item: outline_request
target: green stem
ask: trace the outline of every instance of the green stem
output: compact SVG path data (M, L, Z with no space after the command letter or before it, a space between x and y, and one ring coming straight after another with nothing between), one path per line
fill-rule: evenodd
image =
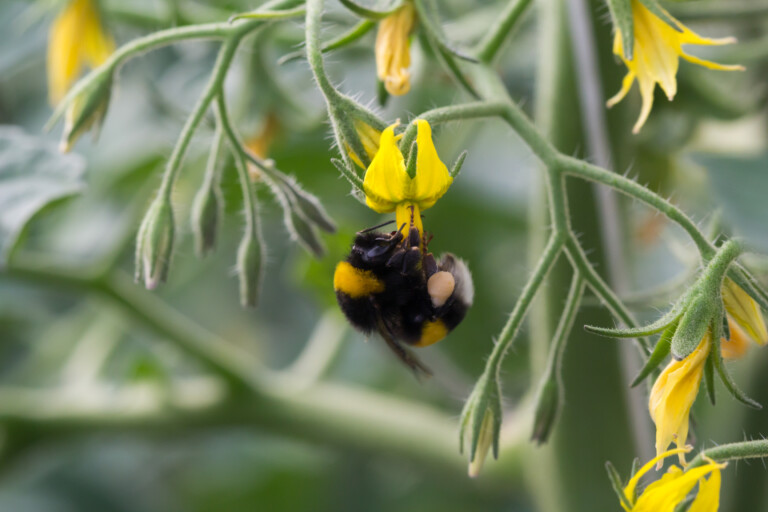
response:
M257 240L261 240L261 230L258 215L254 185L248 174L247 166L242 145L235 131L228 114L225 100L223 94L218 94L216 101L216 106L217 118L230 143L231 147L236 163L236 167L244 202L246 223L247 228Z
M564 233L554 232L551 236L532 274L524 287L518 300L493 349L486 366L486 372L493 370L497 376L500 371L503 358L513 341L538 290L557 259L564 244Z
M505 43L509 38L515 26L532 2L529 0L510 0L505 9L489 31L478 44L476 52L477 57L480 61L491 65L496 59L500 53Z
M588 180L606 185L618 191L636 199L646 204L665 215L684 229L693 240L704 260L709 259L714 252L714 248L703 233L688 216L675 206L660 196L636 182L625 177L572 157L564 155L559 155L556 162L565 173Z
M159 193L163 195L170 201L172 189L188 147L197 128L214 97L219 93L240 41L240 38L233 38L226 41L222 46L220 50L210 78L203 93L198 100L191 114L187 120L166 166Z
M690 469L705 464L707 457L718 462L725 462L731 460L736 460L754 458L763 458L768 457L768 439L732 443L711 448L702 451L691 461L688 467Z

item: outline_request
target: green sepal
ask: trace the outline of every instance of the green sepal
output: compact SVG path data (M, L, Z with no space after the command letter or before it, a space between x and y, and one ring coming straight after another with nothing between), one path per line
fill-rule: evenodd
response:
M414 178L416 174L416 169L418 150L417 144L414 140L409 150L407 159L406 164L406 171L410 178Z
M385 107L388 101L390 96L383 81L377 78L376 83L377 101L380 107Z
M675 19L665 10L661 6L656 0L639 0L648 10L672 28L678 32L683 32L679 22Z
M457 158L449 172L450 176L455 179L461 171L463 164L467 156L468 152L467 150L464 150Z
M615 28L620 31L622 38L622 45L624 52L624 57L628 60L633 59L634 43L634 21L631 6L631 0L606 0Z
M380 20L392 14L400 8L403 4L405 0L395 0L387 7L383 9L374 9L363 6L352 0L340 0L341 4L351 11L360 16L372 20Z
M469 437L469 459L470 463L475 459L483 421L487 410L492 416L493 424L491 449L495 459L499 456L499 441L502 418L501 395L500 386L497 379L489 378L487 370L478 380L462 411L460 423L459 440L459 452L464 453L464 438ZM469 435L467 436L467 429L469 427Z
M632 510L632 505L628 500L624 492L624 485L621 478L616 469L610 461L607 461L605 465L607 473L613 489L620 501L627 510Z
M645 365L632 382L631 387L635 387L654 371L670 353L672 339L679 323L679 318L676 318L666 327L655 346Z
M725 365L719 351L719 343L717 343L716 347L718 351L713 357L714 366L727 390L728 390L735 399L750 407L758 410L762 409L762 405L749 397L739 388L732 378Z
M736 262L731 265L727 275L751 297L758 303L763 310L768 310L768 293L761 286L755 277L746 269Z
M288 176L276 169L273 169L274 176L277 180L279 184L305 217L311 222L322 230L328 233L335 233L337 228L334 222L328 214L321 203L316 196L304 190L298 182L293 178Z
M684 313L680 319L678 327L671 341L671 352L673 357L678 360L682 360L690 354L697 348L707 332L712 326L712 321L717 314L717 306L719 298L719 292L716 297L712 297L702 291L695 295L688 304Z
M336 167L344 178L352 185L355 190L362 192L363 180L353 171L346 165L344 161L336 158L331 158L330 160L332 164Z
M321 45L321 53L326 53L348 46L357 41L369 32L377 23L368 19L363 19L349 30ZM302 49L285 54L277 60L277 65L282 65L304 57L306 52Z
M714 379L714 368L715 364L714 359L719 352L719 342L716 347L714 345L707 358L704 369L705 385L708 397L713 407L716 403L716 397Z
M626 338L633 338L647 336L660 332L666 328L672 323L678 321L681 315L680 308L677 304L669 312L659 319L649 325L634 328L624 329L598 327L598 326L585 325L584 328L587 332L607 337Z

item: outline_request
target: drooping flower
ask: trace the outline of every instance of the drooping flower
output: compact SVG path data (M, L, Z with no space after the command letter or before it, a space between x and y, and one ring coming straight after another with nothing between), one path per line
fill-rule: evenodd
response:
M405 2L403 6L382 20L379 24L375 48L375 52L378 78L383 82L388 93L392 95L405 95L410 89L410 43L409 39L415 25L416 17L415 9L409 2Z
M730 334L729 339L721 338L721 354L724 359L740 359L747 351L749 344L749 336L735 323L731 317L728 317L728 322Z
M47 63L49 91L49 99L52 105L58 104L64 97L74 82L80 75L84 67L94 68L102 64L111 55L115 47L114 41L103 29L98 8L93 0L70 0L54 21L50 30L47 57Z
M685 445L689 428L689 413L698 393L703 373L704 366L711 347L711 337L709 330L695 350L682 360L672 360L657 378L650 393L649 406L650 415L656 425L656 454L662 454L673 440L679 448ZM680 452L680 464L685 464L684 455Z
M662 463L663 459L676 454L681 455L691 450L689 447L665 451L644 465L629 481L623 490L627 505L623 500L621 504L626 512L674 512L677 506L684 501L698 483L699 487L695 498L688 510L698 512L716 512L719 505L719 494L721 482L720 470L727 464L718 464L710 459L704 464L685 471L674 465L660 479L648 485L638 497L637 486L641 478L657 464L658 468Z
M439 158L433 142L429 123L424 120L416 120L417 128L416 146L417 148L415 174L412 178L407 172L405 159L397 144L397 138L394 132L395 124L388 127L381 134L378 150L366 172L363 183L363 188L366 198L366 203L370 208L379 213L396 212L397 226L409 226L411 221L422 233L421 211L433 206L438 199L443 196L453 181L445 165Z
M676 78L680 57L691 62L711 69L726 70L744 70L740 65L722 65L686 54L681 47L685 44L708 45L721 45L734 43L736 39L731 37L715 39L701 37L662 10L674 26L672 26L645 7L641 0L631 0L632 11L634 22L634 51L631 59L627 58L624 51L621 32L617 29L615 34L613 52L622 59L628 69L620 91L606 103L610 108L623 99L631 88L633 82L637 79L642 99L641 113L633 129L633 133L638 133L647 120L652 108L656 82L663 89L669 100L673 99L677 91Z
M754 341L760 345L765 345L768 341L768 330L758 304L743 289L730 279L726 278L721 289L721 293L725 307L730 319L748 334Z

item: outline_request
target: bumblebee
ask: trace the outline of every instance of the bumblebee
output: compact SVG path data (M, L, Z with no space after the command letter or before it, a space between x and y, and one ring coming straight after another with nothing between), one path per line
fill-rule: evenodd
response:
M465 263L450 253L443 255L438 262L427 249L428 242L411 220L410 227L407 231L404 223L399 230L387 233L376 231L388 223L361 231L356 234L349 256L337 265L334 276L334 288L339 305L349 322L357 329L365 334L378 333L401 361L413 370L417 377L431 375L430 370L407 348L428 346L441 340L462 321L472 303L474 291L470 272Z

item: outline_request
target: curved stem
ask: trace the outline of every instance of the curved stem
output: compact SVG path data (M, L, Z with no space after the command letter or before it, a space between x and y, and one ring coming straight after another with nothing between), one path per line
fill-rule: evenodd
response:
M220 92L224 79L229 68L240 40L234 38L225 42L220 49L212 74L203 92L186 122L166 166L159 193L164 195L170 201L173 184L181 166L182 162L192 138L197 128L214 97Z
M768 457L768 439L763 439L759 440L740 442L723 445L707 449L700 452L689 464L689 469L699 466L705 463L707 457L718 462L725 462L731 460L735 460L753 458L763 458Z
M572 157L561 154L556 161L565 173L588 180L603 184L640 201L660 212L679 225L687 232L694 242L705 260L709 259L714 252L714 248L703 233L688 216L675 206L660 196L636 182L625 177Z
M529 0L509 0L505 9L489 31L478 44L476 54L480 61L489 64L493 63L500 53L506 41L507 41L515 26L532 2Z
M493 349L485 368L494 370L497 376L500 371L501 363L505 354L513 341L537 292L547 275L554 265L563 247L565 237L563 233L556 232L551 235L535 269L524 287L518 300Z

